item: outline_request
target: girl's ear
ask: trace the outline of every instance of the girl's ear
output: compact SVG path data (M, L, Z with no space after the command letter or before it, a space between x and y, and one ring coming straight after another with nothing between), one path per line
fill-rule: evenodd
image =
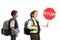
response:
M30 15L33 16L33 15L34 14Z

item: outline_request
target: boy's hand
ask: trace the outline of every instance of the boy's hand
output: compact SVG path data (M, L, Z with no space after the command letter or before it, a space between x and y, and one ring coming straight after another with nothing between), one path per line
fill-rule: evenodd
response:
M16 34L16 37L18 37L18 31Z

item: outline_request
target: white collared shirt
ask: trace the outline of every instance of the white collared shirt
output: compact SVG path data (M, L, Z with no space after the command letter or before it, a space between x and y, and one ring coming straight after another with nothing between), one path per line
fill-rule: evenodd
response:
M31 24L32 26L32 21L29 21L28 24L27 28L30 29L35 29L35 26L32 27ZM34 20L35 24L36 26L37 24L35 20L37 19L31 18Z
M13 19L10 23L10 27L14 27L15 25L15 21Z

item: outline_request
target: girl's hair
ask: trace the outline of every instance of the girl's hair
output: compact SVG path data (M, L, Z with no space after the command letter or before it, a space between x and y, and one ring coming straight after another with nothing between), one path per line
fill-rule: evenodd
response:
M31 15L35 13L35 12L39 12L35 10L30 13L31 20L33 16Z

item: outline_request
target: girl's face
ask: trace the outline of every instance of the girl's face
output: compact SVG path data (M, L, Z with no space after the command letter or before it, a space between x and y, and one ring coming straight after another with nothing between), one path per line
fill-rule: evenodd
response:
M32 14L33 18L37 18L38 14L38 12L34 12L34 14Z

